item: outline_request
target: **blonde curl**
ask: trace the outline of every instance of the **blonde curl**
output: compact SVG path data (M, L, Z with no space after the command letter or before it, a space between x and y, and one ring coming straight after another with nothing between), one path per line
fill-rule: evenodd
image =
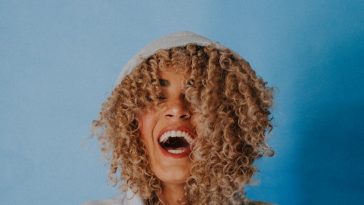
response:
M265 135L272 129L269 109L272 104L272 91L261 78L257 76L249 63L228 49L218 49L213 46L199 46L192 44L185 46L159 51L152 56L145 60L123 79L103 105L98 119L93 122L93 127L98 130L97 135L102 148L110 163L110 178L124 190L128 188L140 196L146 204L159 204L158 193L162 192L162 183L151 170L148 154L144 145L141 140L137 119L138 113L156 103L160 92L160 88L158 72L164 69L171 68L182 70L189 74L186 84L185 97L197 118L197 138L191 156L192 163L191 174L185 185L185 192L189 204L242 204L246 199L243 189L256 171L253 162L261 156L261 150L265 145Z

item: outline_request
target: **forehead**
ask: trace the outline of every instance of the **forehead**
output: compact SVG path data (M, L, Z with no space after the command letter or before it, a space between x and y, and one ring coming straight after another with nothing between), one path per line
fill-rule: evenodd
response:
M160 71L158 72L158 76L160 80L160 84L164 87L179 86L184 86L185 83L188 77L188 74L189 73L178 70L171 69L167 69L167 70Z
M187 79L189 76L190 71L187 69L179 67L168 67L164 69L160 69L157 74L160 79Z

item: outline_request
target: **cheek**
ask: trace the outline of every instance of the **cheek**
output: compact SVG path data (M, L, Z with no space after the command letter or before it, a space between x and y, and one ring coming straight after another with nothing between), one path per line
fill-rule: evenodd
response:
M191 121L190 121L192 125L195 129L197 129L201 123L202 122L203 122L201 118L200 117L201 115L197 113L194 113L191 117Z
M148 144L149 141L152 141L152 135L154 128L156 124L156 118L155 114L151 113L144 113L138 117L138 119L140 131L141 136L143 141Z

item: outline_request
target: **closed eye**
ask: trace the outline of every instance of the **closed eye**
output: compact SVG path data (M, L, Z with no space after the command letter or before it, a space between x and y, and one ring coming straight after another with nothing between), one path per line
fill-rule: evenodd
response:
M166 100L168 98L162 95L157 97L159 101L160 100Z
M157 97L158 101L158 105L164 104L167 100L167 97L163 95L160 95Z

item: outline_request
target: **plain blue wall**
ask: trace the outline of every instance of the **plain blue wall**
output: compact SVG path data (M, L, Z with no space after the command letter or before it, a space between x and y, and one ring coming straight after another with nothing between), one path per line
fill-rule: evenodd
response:
M275 129L269 136L269 141L276 151L276 157L260 160L257 164L261 172L255 177L261 184L247 188L247 196L284 205L301 204L360 204L364 199L364 161L362 151L364 144L364 93L363 89L364 71L364 1L334 0L330 1L316 0L297 1L281 0L217 1L134 1L104 0L30 1L0 0L0 175L0 205L45 204L59 205L70 204L79 204L85 200L106 198L117 194L116 188L107 184L107 169L95 139L90 139L90 122L97 117L101 104L110 92L123 64L146 44L162 35L176 31L189 30L205 35L226 45L239 53L251 63L259 75L276 88L273 112Z

